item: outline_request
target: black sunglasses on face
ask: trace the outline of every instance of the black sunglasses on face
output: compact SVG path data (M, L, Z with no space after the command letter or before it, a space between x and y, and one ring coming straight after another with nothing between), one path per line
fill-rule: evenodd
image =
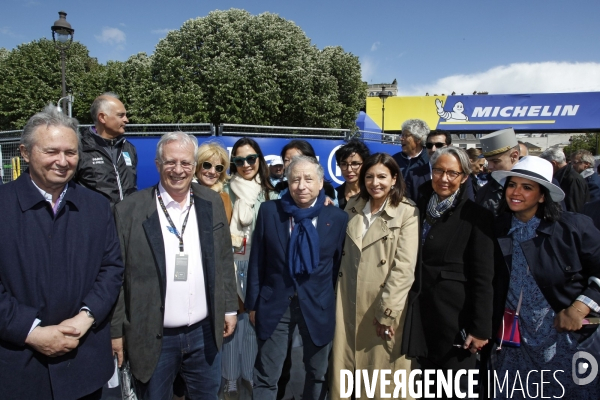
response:
M439 142L435 143L429 142L426 143L426 147L427 149L431 149L435 146L437 148L441 148L445 146L445 143Z
M206 161L202 163L202 168L205 170L210 170L213 166L213 165L213 164L207 161ZM218 164L216 165L214 165L216 173L220 173L223 172L225 166Z
M252 154L245 157L234 157L233 156L232 161L236 166L237 167L243 167L245 162L249 163L248 164L248 165L253 166L256 162L259 156L256 154Z

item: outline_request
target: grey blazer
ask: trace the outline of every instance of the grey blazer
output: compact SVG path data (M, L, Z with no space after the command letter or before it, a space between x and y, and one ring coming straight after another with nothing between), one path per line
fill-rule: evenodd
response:
M115 207L115 217L125 269L124 281L112 321L112 337L125 336L126 351L133 374L139 380L145 383L150 379L157 364L162 346L164 311L166 284L166 269L164 245L155 196L155 186L130 195ZM238 306L235 274L230 233L222 200L218 193L193 182L194 204L197 218L210 321L213 328L216 345L220 349L223 340L224 316L227 311L237 310Z

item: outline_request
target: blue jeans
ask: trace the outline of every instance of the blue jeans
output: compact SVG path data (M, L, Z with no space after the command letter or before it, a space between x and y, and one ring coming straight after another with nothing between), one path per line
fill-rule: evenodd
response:
M303 343L303 359L306 372L303 396L303 400L324 400L327 393L327 381L326 377L328 366L328 358L332 343L322 346L316 346L311 338L299 305L297 296L295 296L282 317L271 337L266 340L258 340L258 354L255 365L254 373L255 377L254 381L253 398L261 400L275 400L277 396L277 384L281 374L288 348L292 343L294 330L297 324Z
M221 357L216 345L212 328L209 317L202 321L188 327L174 328L163 328L162 350L156 367L150 380L145 384L138 382L137 386L142 399L151 400L171 400L173 395L173 383L177 374L180 373L186 384L188 398L195 400L215 400L221 383Z

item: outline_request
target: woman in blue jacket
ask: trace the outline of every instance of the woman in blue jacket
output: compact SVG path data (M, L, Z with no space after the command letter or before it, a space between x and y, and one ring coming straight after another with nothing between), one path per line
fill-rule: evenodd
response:
M499 246L496 268L494 325L500 337L511 328L509 320L503 318L505 310L518 311L519 319L520 346L500 345L492 354L497 375L500 381L507 375L509 385L499 392L498 386L491 388L491 397L500 398L533 397L543 384L543 396L579 399L600 399L599 381L597 377L586 386L574 382L581 377L572 374L575 353L584 349L600 361L600 352L590 346L594 341L599 348L600 331L596 330L597 325L587 325L587 319L600 311L600 234L588 216L562 211L559 203L564 197L563 191L552 183L552 165L539 157L528 156L519 161L511 171L496 171L491 175L504 185L504 194L500 207L501 212L496 220L495 231ZM518 386L523 385L523 391L512 391L515 380ZM590 377L580 367L576 374L584 372L582 378ZM537 371L537 378L529 376L530 371ZM550 370L543 376L539 376L542 370Z

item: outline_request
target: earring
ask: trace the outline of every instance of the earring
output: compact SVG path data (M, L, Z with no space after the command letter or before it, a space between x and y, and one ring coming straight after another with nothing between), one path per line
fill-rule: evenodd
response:
M395 186L393 185L391 185L391 189L393 190Z

